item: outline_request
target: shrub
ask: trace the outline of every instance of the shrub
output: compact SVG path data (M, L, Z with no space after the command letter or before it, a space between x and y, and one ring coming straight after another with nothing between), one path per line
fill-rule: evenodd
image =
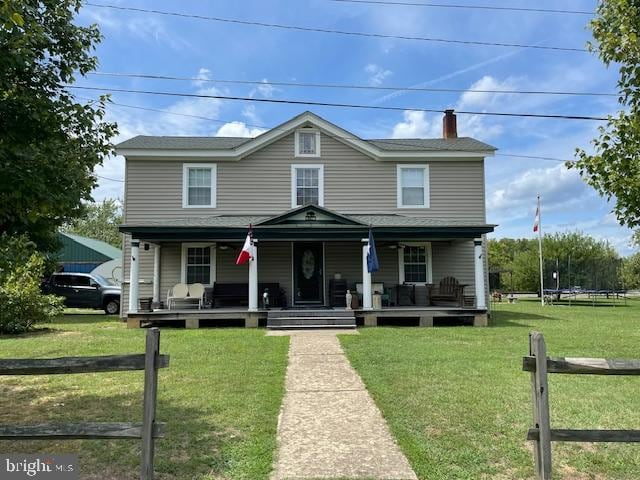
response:
M52 295L43 295L40 289L40 283L45 267L45 261L41 254L34 251L28 252L33 248L24 237L8 237L4 234L0 239L0 284L0 333L22 333L31 329L35 323L49 322L62 313L63 309L62 299Z

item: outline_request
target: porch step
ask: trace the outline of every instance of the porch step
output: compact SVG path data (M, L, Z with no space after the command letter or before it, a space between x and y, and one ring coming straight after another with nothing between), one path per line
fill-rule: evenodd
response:
M267 328L272 329L281 329L320 328L356 328L356 322L355 317L352 311L314 310L284 310L280 311L269 311L267 318Z

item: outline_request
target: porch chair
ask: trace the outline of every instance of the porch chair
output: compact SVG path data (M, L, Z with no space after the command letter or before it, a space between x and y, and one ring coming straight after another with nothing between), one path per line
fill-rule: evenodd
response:
M175 300L182 300L188 298L189 291L187 285L183 283L178 283L169 289L167 295L167 308L170 309L172 308L172 304L175 305Z
M465 285L459 283L455 277L444 277L439 283L439 285L431 288L430 297L431 303L435 305L439 303L442 304L453 304L462 307L463 305L463 294Z
M196 283L188 285L188 291L189 295L188 299L195 301L197 299L198 303L198 307L200 310L203 306L203 302L205 290L204 286L200 283Z

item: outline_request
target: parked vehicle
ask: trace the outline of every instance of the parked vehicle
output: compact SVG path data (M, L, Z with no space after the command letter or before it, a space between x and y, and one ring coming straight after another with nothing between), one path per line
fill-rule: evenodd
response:
M93 274L69 272L62 272L54 274L42 284L42 289L45 293L52 294L64 297L64 304L68 307L72 307L101 309L111 315L118 314L120 306L121 288L112 284L102 276Z

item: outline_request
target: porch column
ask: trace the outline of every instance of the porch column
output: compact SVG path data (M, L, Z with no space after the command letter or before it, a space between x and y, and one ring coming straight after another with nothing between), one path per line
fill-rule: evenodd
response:
M368 270L368 265L367 258L369 246L368 238L362 240L363 243L362 248L362 265L363 287L363 310L372 310L372 283L371 274Z
M137 313L138 309L139 291L139 251L140 241L136 239L132 239L131 242L130 268L129 285L129 305L128 312L133 313Z
M248 302L248 311L258 311L258 269L257 240L253 239L252 242L252 257L249 262L249 286L248 293L249 297Z
M484 266L483 249L483 241L481 237L474 240L475 280L476 309L486 309L485 280Z
M160 301L160 258L161 246L158 244L154 244L154 255L153 278L153 304L159 307Z

